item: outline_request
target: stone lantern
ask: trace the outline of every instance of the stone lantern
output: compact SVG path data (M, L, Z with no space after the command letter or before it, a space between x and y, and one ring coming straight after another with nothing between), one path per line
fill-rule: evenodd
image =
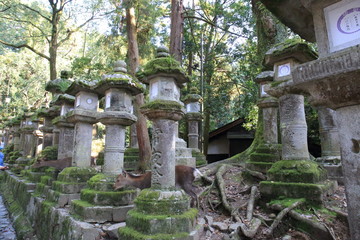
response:
M110 74L104 75L102 80L96 85L95 89L100 95L105 96L105 111L98 115L98 120L106 126L106 134L104 154L104 160L103 173L112 174L118 174L122 173L124 164L125 136L126 126L130 126L137 120L133 113L132 96L141 93L143 88L139 82L128 74L127 75L126 64L124 61L117 61L114 65L114 73Z
M202 115L200 111L201 105L200 107L200 103L202 100L201 96L197 93L197 89L195 88L191 88L190 90L190 94L189 94L184 98L183 102L185 103L186 107L186 115L188 123L188 144L189 148L198 149L199 149L199 128L198 124L202 119Z
M102 173L98 174L90 179L87 189L83 189L80 201L73 201L72 206L73 210L87 222L124 222L128 211L133 208L133 202L138 193L138 190L113 191L113 185L118 174L122 174L124 165L125 137L125 133L126 127L134 123L136 119L132 112L132 96L139 94L143 91L143 87L137 80L127 73L125 61L118 61L114 63L114 72L104 75L102 79L94 86L94 90L102 97L105 97L105 111L98 113L97 120L106 125L106 132L104 154L104 164L102 169ZM83 201L90 203L91 207L84 206Z
M75 97L71 95L62 93L56 95L51 103L53 107L58 107L60 112L60 116L54 119L53 119L52 123L55 125L55 129L53 129L53 133L59 137L53 136L53 145L59 145L58 146L58 154L57 159L61 160L72 157L73 152L74 132L74 123L69 122L66 118L68 113L74 109ZM56 143L57 140L57 144Z
M11 124L10 133L12 137L12 142L14 145L14 151L19 151L20 149L20 129L21 121L19 116L14 118L13 118L10 123Z
M53 146L53 134L54 126L52 122L52 121L55 117L59 116L59 109L57 106L53 106L49 108L43 108L39 111L38 116L43 118L43 126L39 128L43 133L43 149L49 146Z
M36 141L35 140L35 135L34 137L33 132L36 128L37 130L37 122L34 122L32 116L33 118L34 114L33 112L26 112L25 115L25 124L23 125L24 139L24 156L26 156L33 157L34 149Z
M92 88L95 83L79 80L72 83L65 93L75 96L74 110L70 111L67 115L67 120L70 122L75 123L74 143L73 149L72 162L73 166L82 167L90 167L91 163L91 157L92 135L93 124L97 122L98 96L96 92Z
M197 212L195 209L189 209L189 197L181 190L174 190L175 186L175 148L176 124L184 115L183 105L180 101L180 87L189 80L177 61L170 57L167 48L162 47L157 50L157 57L153 60L146 64L141 72L137 74L140 81L150 85L150 101L141 108L142 113L153 122L153 137L151 165L152 172L151 185L151 189L143 189L135 201L135 208L128 213L126 228L120 228L119 233L121 239L135 239L152 238L152 236L162 235L164 238L181 239L197 239L193 235L194 225ZM140 228L137 224L141 218L143 223Z
M360 134L357 130L360 125L360 90L359 86L360 50L360 42L358 16L360 4L358 0L350 1L331 0L327 1L314 0L310 1L280 1L261 0L265 5L287 25L297 33L312 41L316 40L319 52L319 59L299 66L293 71L294 88L309 95L310 104L334 109L336 113L336 120L339 131L341 150L341 160L346 191L348 215L348 220L350 228L351 239L360 239L360 230L359 226L360 218L360 190L359 176L360 172L359 158Z
M261 172L266 173L269 168L271 168L272 164L277 161L281 159L281 146L278 142L278 99L269 95L267 92L270 88L272 82L273 84L274 75L274 71L264 71L259 74L254 81L259 84L259 99L257 105L259 108L260 116L262 119L262 125L263 136L264 142L258 146L255 150L250 156L250 161L246 163L246 167L252 170Z
M53 136L52 143L55 147L55 145L59 145L58 155L58 159L63 159L71 156L72 151L73 131L74 125L66 121L60 111L60 117L59 115L51 121L54 126L52 134ZM44 89L52 93L52 103L50 103L52 109L54 105L53 103L58 99L58 95L64 94L67 89L71 84L73 82L72 77L72 72L63 70L61 73L60 78L48 81ZM49 118L45 121L50 120ZM49 124L49 122L46 123ZM66 150L69 149L69 151Z
M204 154L200 151L199 142L200 144L199 137L199 123L202 121L201 106L202 97L197 93L197 89L194 87L190 88L190 92L183 100L186 106L186 118L188 125L188 146L192 151L192 155L196 160L196 162L190 162L188 161L185 165L194 167L199 164L203 164L206 163L206 158ZM176 163L185 164L178 161L178 158ZM191 158L186 158L189 159Z
M282 149L282 160L274 163L267 173L270 181L261 182L260 187L260 191L264 197L275 198L281 195L289 197L302 197L314 201L321 202L326 189L326 185L324 181L326 178L326 171L315 162L310 160L307 142L307 127L304 109L304 96L299 94L294 94L292 88L293 81L291 73L295 67L302 63L316 59L316 54L309 48L307 44L295 41L290 41L276 46L268 51L265 56L265 65L274 67L274 82L267 92L271 95L279 98L280 118ZM288 171L291 169L296 169L296 171ZM322 188L322 191L314 190Z

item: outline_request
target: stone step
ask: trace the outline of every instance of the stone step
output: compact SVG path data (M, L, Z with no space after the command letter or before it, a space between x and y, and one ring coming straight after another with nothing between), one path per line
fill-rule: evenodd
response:
M113 206L100 206L92 205L85 201L79 200L73 200L71 204L71 212L75 213L81 217L83 222L95 222L99 223L112 222L124 222L126 219L128 211L134 208L134 205L118 206L117 207Z

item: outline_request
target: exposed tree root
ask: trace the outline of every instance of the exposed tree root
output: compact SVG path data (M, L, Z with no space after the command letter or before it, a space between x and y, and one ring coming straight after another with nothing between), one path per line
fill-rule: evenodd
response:
M333 240L333 238L329 232L323 224L316 222L304 217L300 214L292 210L288 212L289 216L295 220L301 222L304 226L305 224L308 230L309 228L309 233L312 235L313 239L329 240ZM269 207L274 210L281 211L283 208L279 205L274 204Z
M303 203L305 202L303 201L297 201L290 206L282 210L281 211L277 216L276 218L270 227L264 231L264 234L268 236L272 235L272 234L274 230L279 224L287 213L288 213L293 209L297 207Z
M248 203L247 209L247 213L246 217L248 221L251 221L253 214L254 205L255 201L256 191L257 193L257 188L256 186L252 186L251 189L250 197Z
M255 177L261 180L267 180L266 174L265 176L264 174L260 172L247 169L246 168L246 172L247 172L254 177Z

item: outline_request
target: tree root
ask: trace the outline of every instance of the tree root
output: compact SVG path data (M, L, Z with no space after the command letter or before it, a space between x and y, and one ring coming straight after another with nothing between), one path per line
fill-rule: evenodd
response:
M251 189L250 197L248 203L247 209L247 213L246 217L248 221L251 221L253 214L254 205L256 192L257 192L257 188L256 186L252 186Z
M268 236L272 235L272 234L274 230L279 224L287 213L288 213L293 209L297 207L303 203L305 202L303 201L297 201L290 206L282 210L281 211L277 216L273 223L272 224L268 229L264 230L264 232L263 233Z
M295 220L300 222L304 227L305 225L308 230L308 232L312 237L314 239L329 240L333 240L333 238L326 227L320 223L316 222L304 217L300 214L292 210L290 211L289 211L288 215ZM283 210L283 208L279 205L274 204L270 206L271 209L279 211Z
M255 177L261 180L267 180L266 174L265 176L264 174L260 172L247 169L246 168L246 172L247 172L254 177Z

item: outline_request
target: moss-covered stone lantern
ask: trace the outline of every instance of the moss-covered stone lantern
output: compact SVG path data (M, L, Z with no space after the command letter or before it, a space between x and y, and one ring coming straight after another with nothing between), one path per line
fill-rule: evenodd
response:
M189 208L189 198L184 191L175 189L175 139L176 123L184 114L183 105L179 102L180 94L179 88L189 80L177 61L170 57L167 48L162 47L157 50L157 57L144 66L143 70L138 75L140 81L150 85L150 101L140 109L153 123L153 149L151 161L152 176L150 189L144 189L135 200L135 208L129 211L126 223L126 227L119 229L120 238L132 240L141 239L196 239L193 232L197 210Z
M60 115L60 108L57 106L52 106L49 108L42 107L38 112L38 116L43 118L43 124L44 125L39 128L43 133L43 149L44 149L49 146L52 146L54 142L53 143L54 133L53 135L54 126L52 122L52 120Z
M310 160L307 142L307 127L304 109L304 96L299 94L293 94L292 83L292 70L298 65L304 62L314 60L317 56L306 43L290 41L276 46L267 52L265 58L265 65L274 67L274 83L271 84L271 88L267 91L269 94L279 98L281 138L282 142L282 160L275 162L267 173L269 180L261 182L260 189L262 196L272 198L276 198L281 195L294 198L301 197L314 201L321 202L326 189L326 171L319 165L315 162Z
M72 83L66 91L66 93L75 96L74 110L68 112L66 116L68 121L75 124L74 143L73 149L72 162L73 166L82 167L90 167L91 163L91 157L92 135L93 124L97 122L98 97L97 93L93 89L95 83L82 80L77 80Z
M137 80L127 73L125 61L118 61L114 63L114 72L103 76L102 80L95 86L95 90L99 93L100 96L105 96L105 111L98 114L98 120L106 126L105 150L103 172L109 174L121 174L124 165L125 137L126 126L133 124L136 120L136 116L133 113L132 96L139 94L143 91L143 87Z
M360 126L360 99L359 76L360 56L359 13L360 1L346 1L336 0L322 1L318 0L304 1L280 0L282 1L260 0L282 21L297 33L303 36L310 34L311 40L316 41L320 57L317 60L302 64L292 71L294 86L298 91L302 91L309 95L309 101L314 106L320 106L333 109L336 113L336 121L339 131L341 150L341 161L343 169L347 201L348 219L350 229L351 239L360 239L360 230L359 226L360 218L360 185L359 178L360 172L359 155L360 132L355 130Z
M54 129L54 135L59 136L54 142L55 136L54 136L53 140L53 144L58 146L58 155L57 159L61 160L72 157L73 152L74 132L74 123L67 121L67 114L74 109L75 97L71 95L62 93L56 95L51 103L52 106L58 106L60 109L60 115L51 122L55 125L56 129Z
M102 79L94 86L94 90L98 93L100 97L104 96L106 100L105 107L105 111L98 113L97 120L106 125L106 131L104 155L104 164L102 169L102 173L97 174L88 181L88 188L82 190L81 199L77 201L72 201L72 208L76 214L82 217L83 220L89 222L124 222L128 211L133 208L133 202L138 193L138 190L132 190L114 191L113 186L116 176L122 173L124 164L125 138L126 127L132 124L136 121L136 117L132 113L132 96L140 93L144 90L141 85L137 80L127 73L125 61L118 61L114 63L114 72L104 75Z
M188 122L188 144L189 148L198 149L199 149L199 123L202 119L202 115L200 111L201 106L200 105L202 98L198 93L197 95L197 90L194 86L190 90L190 94L187 95L183 100L186 106L186 118Z
M254 81L260 85L259 90L259 99L257 105L259 107L260 117L262 117L262 125L260 125L261 129L263 133L263 143L258 146L255 150L250 156L250 161L246 163L246 167L252 170L261 172L266 173L269 168L271 168L272 164L277 161L281 159L281 146L278 142L278 99L271 96L267 93L274 78L274 71L264 71L257 75L256 79Z

